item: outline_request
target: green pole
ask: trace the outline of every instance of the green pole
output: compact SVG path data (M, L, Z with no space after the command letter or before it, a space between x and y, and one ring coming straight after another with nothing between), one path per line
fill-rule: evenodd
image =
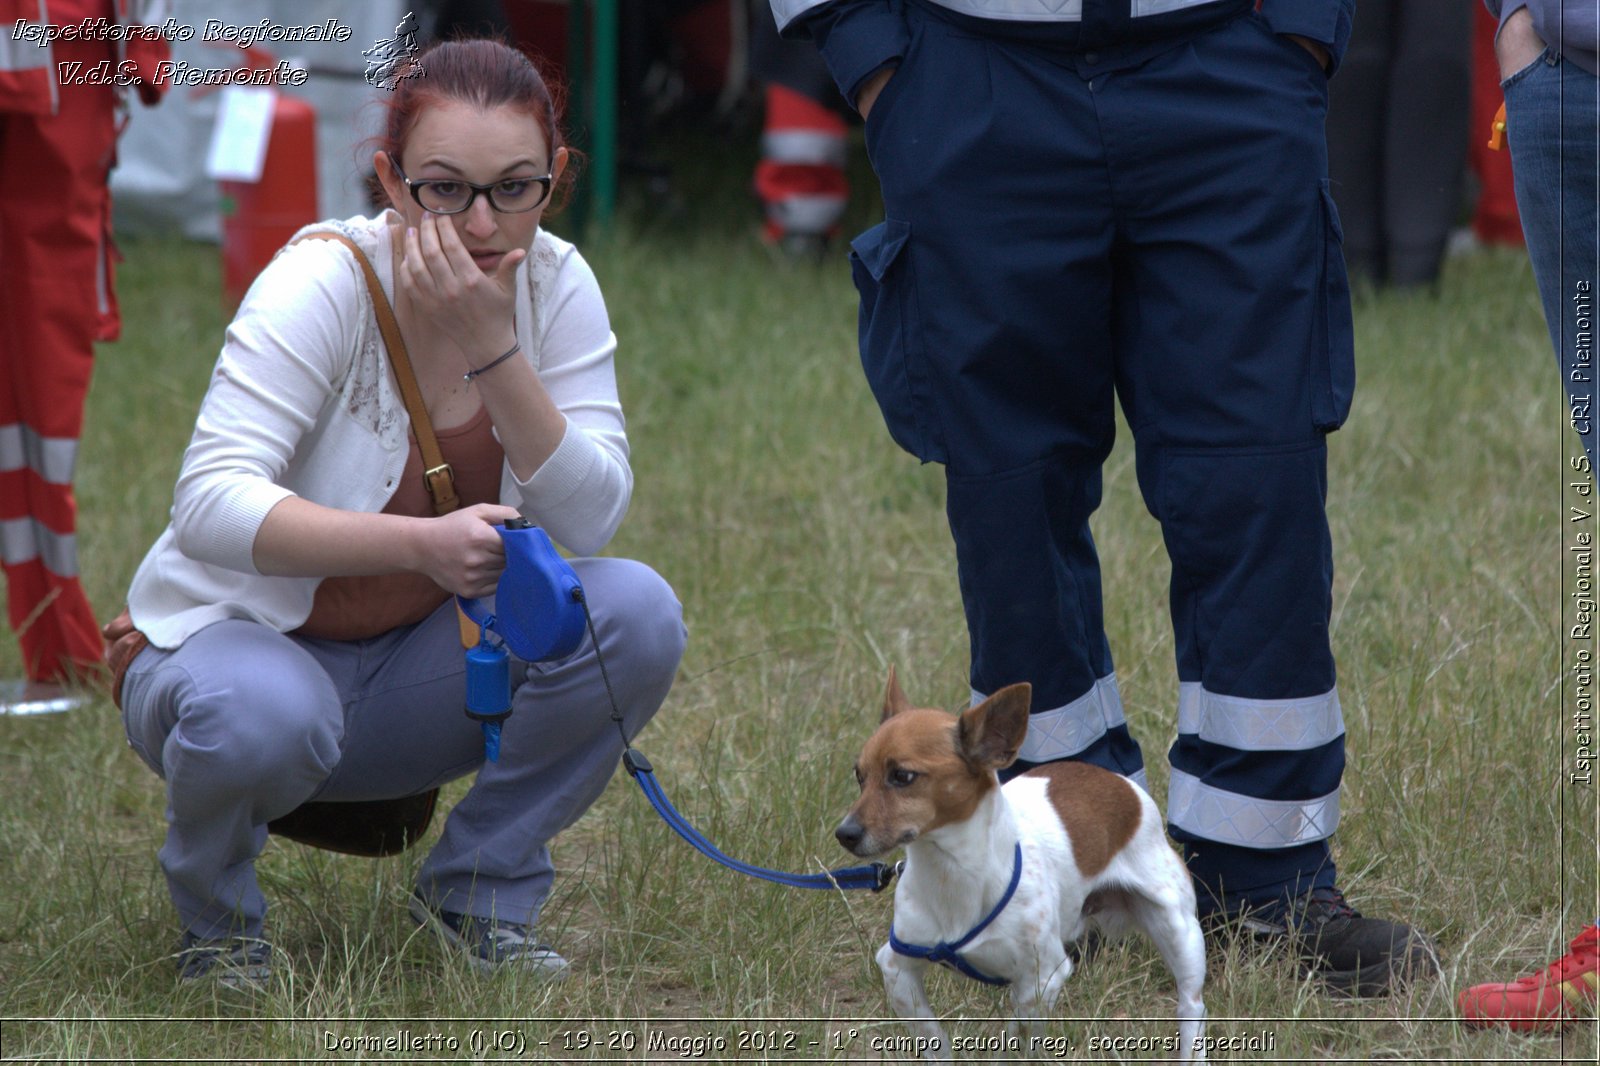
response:
M592 88L591 103L594 162L591 218L601 228L608 228L615 209L617 188L618 78L619 0L594 0Z
M568 93L567 123L576 144L592 152L591 95L588 84L590 64L588 0L571 0L567 14L566 78ZM578 183L573 192L567 215L574 240L582 240L591 208L590 181L586 178Z
M617 105L619 13L618 0L572 0L568 11L567 77L570 121L576 142L588 152L586 172L575 190L571 204L573 238L581 240L590 229L608 227L615 209L617 182Z

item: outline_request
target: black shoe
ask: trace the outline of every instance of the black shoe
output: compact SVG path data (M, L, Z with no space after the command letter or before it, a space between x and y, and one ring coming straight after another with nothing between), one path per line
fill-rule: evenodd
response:
M1097 929L1088 928L1080 938L1065 945L1066 954L1076 967L1080 967L1091 961L1097 956L1104 945L1104 939Z
M1304 975L1319 978L1330 991L1354 997L1387 996L1416 980L1440 974L1437 948L1426 934L1400 922L1362 917L1336 889L1317 889L1278 908L1243 912L1234 919L1234 927L1262 946L1282 943L1298 957Z

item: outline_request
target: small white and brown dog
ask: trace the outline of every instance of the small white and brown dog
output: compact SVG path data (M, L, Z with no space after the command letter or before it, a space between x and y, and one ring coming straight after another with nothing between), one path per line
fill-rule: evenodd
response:
M1203 1058L1205 949L1190 875L1166 838L1154 800L1127 778L1089 764L1061 762L1040 766L1000 786L996 771L1014 762L1028 727L1030 685L1008 686L960 715L909 706L891 669L881 722L855 764L861 796L835 831L840 844L859 857L876 857L903 845L907 854L896 890L889 940L876 954L890 1003L916 1035L912 1047L928 1058L949 1059L950 1045L929 1004L923 981L926 968L940 962L978 980L1010 986L1015 1014L1010 1035L1025 1054L1037 1020L1052 1007L1074 967L1066 948L1093 927L1112 936L1131 924L1150 936L1177 982L1178 1047L1172 1049L1182 1062Z

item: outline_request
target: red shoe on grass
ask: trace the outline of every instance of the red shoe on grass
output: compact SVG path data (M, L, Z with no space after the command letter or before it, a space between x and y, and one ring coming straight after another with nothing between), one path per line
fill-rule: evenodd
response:
M1569 952L1540 973L1523 977L1513 982L1480 984L1464 990L1459 996L1458 1005L1466 1025L1483 1028L1502 1026L1521 1032L1555 1031L1580 1018L1593 1018L1596 1013L1597 992L1600 988L1600 925L1590 925L1571 942Z

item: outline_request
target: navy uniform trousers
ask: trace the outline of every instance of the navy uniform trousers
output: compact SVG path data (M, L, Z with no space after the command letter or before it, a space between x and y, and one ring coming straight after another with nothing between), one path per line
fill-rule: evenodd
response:
M1334 883L1327 840L1338 822L1345 739L1329 637L1333 553L1326 516L1326 436L1347 414L1354 377L1348 286L1326 174L1326 77L1310 53L1248 14L1183 39L1084 53L987 36L911 3L909 49L867 119L867 146L882 185L886 219L853 242L863 363L893 438L917 457L946 465L948 510L970 634L974 699L1017 680L1033 683L1035 712L1019 766L1073 757L1142 779L1143 758L1126 725L1103 625L1101 576L1089 524L1114 436L1113 398L1119 398L1135 439L1139 486L1172 561L1170 596L1179 682L1167 819L1201 888L1202 909L1266 902Z

